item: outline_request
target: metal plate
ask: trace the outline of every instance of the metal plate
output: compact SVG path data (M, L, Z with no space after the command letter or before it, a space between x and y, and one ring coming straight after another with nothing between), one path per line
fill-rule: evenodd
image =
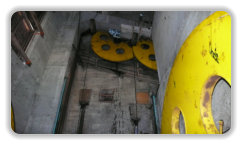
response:
M150 98L148 93L146 92L139 92L137 93L136 94L136 100L138 104L149 104L150 102Z
M79 102L81 104L85 104L89 103L91 95L92 90L90 89L80 89Z
M112 102L113 100L115 89L102 89L99 94L99 101L104 102Z

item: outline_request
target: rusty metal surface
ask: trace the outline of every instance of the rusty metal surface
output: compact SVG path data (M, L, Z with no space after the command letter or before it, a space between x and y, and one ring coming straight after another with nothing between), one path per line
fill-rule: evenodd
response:
M32 66L30 65L32 64L30 60L26 54L23 48L16 37L12 32L11 35L11 45L13 49L25 62L28 66Z
M44 37L44 32L41 25L39 20L36 14L36 12L31 11L29 12L34 22L40 33L41 37Z
M136 94L136 98L137 104L149 104L150 102L150 98L148 92L137 92Z
M20 45L23 50L24 51L25 51L34 33L34 30L31 29L30 23L28 19L26 19L26 17L25 12L17 12L13 14L11 21L11 32L16 38L19 42Z
M102 89L99 94L99 101L106 102L112 102L113 100L114 95L115 91L115 89Z
M88 104L89 103L91 95L92 90L90 89L80 89L79 98L79 103L81 104L85 104L83 103Z
M212 113L211 102L212 93L217 82L221 79L226 80L231 87L231 19L229 14L223 11L217 11L200 23L192 32L185 41L177 55L170 73L169 80L167 85L162 114L161 133L169 134L170 133L180 133L178 128L179 124L179 112L182 112L185 124L185 133L190 134L215 134L220 133L216 127Z

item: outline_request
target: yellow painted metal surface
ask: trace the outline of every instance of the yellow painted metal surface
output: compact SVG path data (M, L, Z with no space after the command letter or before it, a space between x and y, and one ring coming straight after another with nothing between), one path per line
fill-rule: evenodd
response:
M154 69L152 70L157 70L157 68L156 61L154 60L150 60L149 57L151 55L155 55L154 49L152 41L148 40L143 40L139 41L136 45L137 46L133 46L133 49L135 57L143 64L149 68ZM145 45L149 47L148 48L144 48Z
M179 133L179 119L178 115L181 110L185 123L185 132L188 134L218 134L219 130L216 128L212 113L211 104L211 99L213 90L217 82L222 78L225 79L231 86L231 19L229 14L223 11L219 11L212 14L198 25L191 33L182 46L175 60L172 68L170 74L166 90L163 109L162 113L161 132L166 134L175 133Z
M112 38L110 37L108 33L102 32L98 32L92 36L91 45L93 50L98 56L102 58L110 61L117 62L126 61L131 59L135 56L133 56L132 47L131 47L126 43L122 42L118 43L117 44L113 42ZM103 44L104 45L108 45L109 47L109 49L102 49ZM118 53L117 54L118 49L122 49L123 53L122 54ZM104 35L106 36L105 39L101 39Z

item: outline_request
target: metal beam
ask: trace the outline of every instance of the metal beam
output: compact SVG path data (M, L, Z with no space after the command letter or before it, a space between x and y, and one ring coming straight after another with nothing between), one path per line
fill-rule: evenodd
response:
M33 19L35 24L37 27L39 31L41 36L44 37L44 33L39 21L37 17L35 12L31 11L30 10L30 14Z
M32 66L30 65L32 64L30 60L24 51L16 37L12 32L11 35L11 45L15 47L11 47L14 49L18 52L25 61L28 66Z

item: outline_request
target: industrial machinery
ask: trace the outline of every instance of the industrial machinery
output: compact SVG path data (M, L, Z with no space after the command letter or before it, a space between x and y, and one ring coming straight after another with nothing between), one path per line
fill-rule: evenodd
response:
M184 119L185 127L185 133L190 134L218 134L219 130L216 126L214 120L212 112L212 93L217 82L221 79L224 79L231 87L231 19L229 13L218 11L208 17L197 26L183 44L174 62L169 78L165 94L163 112L162 111L161 133L165 134L174 133L180 133L179 125L180 121L179 117L182 113ZM222 125L224 123L218 122Z
M125 42L115 43L112 39L108 33L102 32L96 32L92 37L91 43L93 51L99 56L104 59L114 62L118 62L125 61L132 59L133 57L132 47L131 47L126 43Z
M135 57L143 64L147 67L153 69L153 70L157 70L157 67L156 62L154 49L153 44L151 40L140 40L134 47L133 45L133 49Z
M150 69L157 70L155 55L153 44L151 40L147 40L141 39L132 47L127 44L127 42L121 42L115 43L113 39L108 33L102 32L96 32L92 37L91 43L93 51L100 57L106 60L114 62L119 62L126 61L131 59L135 56L139 62L140 62Z

